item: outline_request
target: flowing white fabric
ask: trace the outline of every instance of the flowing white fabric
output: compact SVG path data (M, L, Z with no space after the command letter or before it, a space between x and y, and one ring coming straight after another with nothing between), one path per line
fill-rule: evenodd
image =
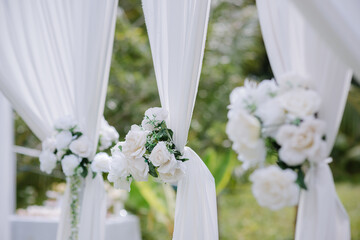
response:
M319 113L319 118L326 121L327 150L329 155L333 146L342 116L351 80L351 71L337 57L304 19L294 6L287 0L258 0L257 4L262 32L267 52L275 77L291 72L305 76L312 80L313 87L318 91L322 98L322 106ZM306 181L309 191L301 191L298 213L296 231L296 240L343 240L350 239L350 228L348 216L337 196L331 172L326 160L322 163L312 166L306 176Z
M93 153L95 153L97 144L100 119L103 113L111 56L117 4L117 0L39 0L35 1L13 0L0 0L0 89L9 100L14 108L24 120L39 139L43 140L52 134L54 121L66 115L72 115L78 120L80 129L93 141ZM83 240L102 239L103 235L105 212L98 212L104 209L105 199L105 192L102 183L103 179L99 176L93 180L86 179L82 205L86 207L81 211L79 239ZM63 211L59 231L58 240L67 239L70 231L69 224L68 211Z
M360 41L360 0L347 0L343 1L335 0L328 0L325 2L322 0L292 0L299 10L317 31L324 41L326 41L336 54L341 57L344 62L354 70L356 75L360 78L360 49L359 45Z
M143 7L152 53L157 83L162 106L169 111L168 127L174 131L174 140L177 147L189 159L186 163L187 168L185 177L179 181L177 194L173 240L207 240L218 239L216 193L214 179L204 163L191 149L185 148L198 86L204 50L210 6L210 0L185 0L179 1L157 0L143 0Z
M15 198L16 184L15 179L16 163L16 159L12 150L14 142L14 134L13 123L12 110L10 105L4 96L0 92L0 157L1 161L0 174L0 190L1 194L0 201L0 239L7 240L11 240L11 231L9 217L14 212L15 204Z

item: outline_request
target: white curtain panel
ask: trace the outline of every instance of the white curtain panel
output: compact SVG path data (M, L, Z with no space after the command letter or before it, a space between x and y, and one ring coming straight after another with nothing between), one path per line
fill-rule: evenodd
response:
M356 75L360 78L360 49L359 45L360 41L360 0L346 0L342 1L336 0L292 0L292 1L303 15L307 19L320 35L329 45L338 56L341 57L344 62L354 70Z
M13 107L24 120L39 139L43 140L52 134L54 121L66 115L72 115L78 120L80 129L92 140L95 154L97 144L100 119L103 113L110 65L116 16L117 0L36 0L32 1L22 0L0 0L0 89L11 103ZM92 180L90 176L85 181L81 214L79 238L83 240L98 240L103 238L105 211L105 193L101 176ZM58 240L67 239L70 229L69 211L63 211L58 232ZM70 202L65 202L65 206Z
M14 136L12 110L10 105L6 98L0 93L0 157L1 164L0 171L0 189L1 193L0 202L0 239L6 240L10 240L11 231L9 218L11 214L13 214L15 206L15 192L16 184L15 180L16 162L15 156L13 152Z
M331 151L336 137L346 101L351 79L351 72L316 33L292 4L287 0L258 0L257 4L261 28L267 52L275 77L291 72L305 76L312 80L312 84L322 97L322 105L318 118L325 120L327 124L326 131L328 155ZM308 190L301 192L298 213L296 231L296 240L345 240L350 239L350 229L348 216L337 196L331 171L328 164L331 159L325 159L322 163L311 167L307 174L306 179Z
M210 8L210 0L143 0L143 7L152 53L157 83L162 107L169 111L168 127L174 131L174 140L177 147L189 159L186 163L186 176L178 183L173 240L207 240L218 239L216 195L214 179L207 167L195 152L186 146L185 148L196 96L202 63Z

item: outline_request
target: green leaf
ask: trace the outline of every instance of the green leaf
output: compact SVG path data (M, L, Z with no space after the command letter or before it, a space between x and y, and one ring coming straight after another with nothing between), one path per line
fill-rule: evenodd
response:
M177 160L184 162L190 160L187 158L177 158Z
M302 169L300 167L297 173L298 176L297 177L296 183L300 186L300 188L307 190L307 187L305 183L305 175Z
M92 179L93 179L97 176L97 172L92 172Z
M74 131L73 136L76 136L76 139L83 135L83 133L81 132L75 132Z
M82 166L83 171L81 172L81 176L84 178L86 178L88 174L88 170L87 167L83 166Z
M120 144L118 147L121 152L122 150L122 146Z
M154 177L157 178L158 176L158 172L157 174L156 167L149 161L147 161L147 162L149 166L149 174Z

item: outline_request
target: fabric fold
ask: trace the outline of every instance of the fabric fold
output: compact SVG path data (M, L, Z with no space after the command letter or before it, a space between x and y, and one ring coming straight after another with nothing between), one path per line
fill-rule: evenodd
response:
M0 29L2 33L0 40L0 89L8 99L12 106L39 139L44 140L53 134L55 120L69 115L75 118L81 130L93 142L93 155L96 151L100 122L103 112L111 60L112 47L116 20L117 0L56 0L50 1L44 0L34 1L10 0L2 0L0 4ZM91 239L102 240L104 227L102 217L105 213L102 196L104 188L100 179L87 179L85 183L83 209L80 214L80 237L87 240ZM66 205L70 203L69 195L64 195L62 214L58 230L58 240L67 240L70 232L69 209Z
M92 175L93 174L89 174L85 180L85 185L82 197L80 213L79 236L79 240L95 240L104 239L105 235L104 227L98 227L101 226L105 226L106 210L106 193L104 187L104 182L101 174L97 174L93 180ZM90 232L89 229L94 229Z
M290 0L257 0L257 5L262 34L272 69L276 78L289 73L307 78L311 87L318 92L322 99L321 105L318 117L326 122L326 132L327 154L331 153L342 117L351 81L352 72L338 57L326 43L314 30L312 25L307 22ZM348 217L336 193L332 175L328 165L325 161L315 166L311 166L307 174L308 190L302 191L299 204L299 213L297 217L296 240L347 240L351 237Z
M177 191L175 217L174 240L194 239L199 239L214 240L218 239L217 216L216 191L214 178L204 163L196 153L191 148L185 147L184 153L184 157L189 159L186 163L186 173L183 179L179 180ZM190 218L192 224L188 224Z
M215 184L213 177L201 159L191 150L185 147L196 97L203 59L210 8L210 0L183 0L179 1L159 0L142 0L143 8L151 49L157 83L162 107L170 113L167 122L167 126L174 131L174 142L178 150L188 156L189 160L185 163L187 167L184 178L178 184L173 240L199 240L218 239L218 233Z
M305 179L308 189L301 191L298 212L295 240L317 239L336 240L350 240L350 225L349 218L337 195L330 167L325 161L321 163L310 167Z

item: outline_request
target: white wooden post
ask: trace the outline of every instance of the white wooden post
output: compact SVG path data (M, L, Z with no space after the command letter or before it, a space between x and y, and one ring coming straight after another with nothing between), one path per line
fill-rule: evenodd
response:
M10 105L4 96L0 92L0 239L5 240L11 240L11 228L9 219L10 215L14 212L15 206L16 180L15 182L16 170L16 165L15 154L13 153L14 135L13 121L12 110Z

